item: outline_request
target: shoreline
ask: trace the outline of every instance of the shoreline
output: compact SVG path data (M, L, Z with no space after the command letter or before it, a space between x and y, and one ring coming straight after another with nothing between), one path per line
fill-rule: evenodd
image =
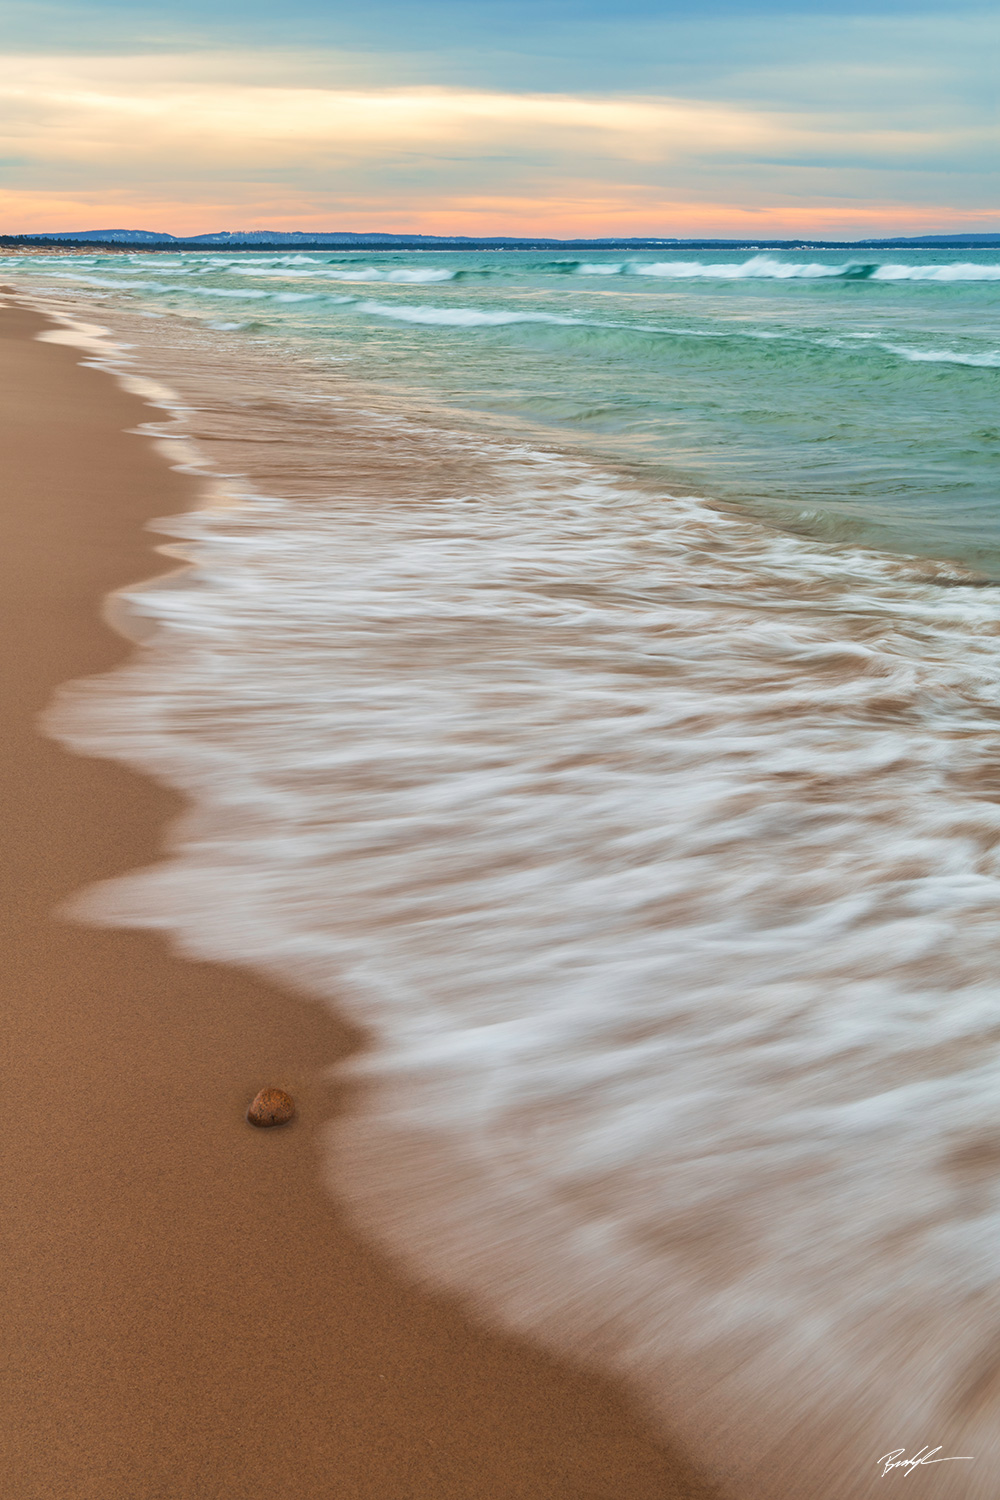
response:
M612 1384L468 1322L456 1304L411 1286L350 1232L320 1185L313 1135L338 1105L323 1075L361 1039L327 1010L238 969L176 958L155 934L81 926L51 915L80 886L156 860L165 823L183 809L180 797L118 764L69 754L34 726L56 684L113 667L133 649L101 619L105 596L156 571L156 542L143 523L196 502L196 481L169 468L148 439L131 433L150 408L69 346L35 341L51 321L7 299L0 312L0 378L9 480L3 556L6 619L4 775L12 794L3 861L11 913L4 961L12 1015L7 1129L6 1256L10 1285L2 1423L10 1500L230 1500L257 1491L279 1500L405 1500L582 1500L708 1500L710 1492L680 1456L661 1447ZM242 1115L251 1096L264 1084L286 1086L298 1101L298 1119L277 1133L249 1130Z

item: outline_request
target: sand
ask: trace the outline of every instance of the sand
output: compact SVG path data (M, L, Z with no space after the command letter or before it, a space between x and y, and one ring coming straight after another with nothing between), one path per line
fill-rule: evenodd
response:
M363 1041L322 1008L262 983L250 973L178 959L156 935L85 928L54 914L60 901L86 883L154 860L177 797L112 763L73 756L39 735L35 721L56 683L111 667L130 648L100 620L105 591L163 570L143 522L193 504L192 480L170 470L147 439L128 432L151 413L105 373L81 366L79 351L34 341L45 320L13 303L0 311L0 446L4 459L0 600L4 611L2 779L7 796L2 859L6 914L1 958L7 1031L0 1189L4 1289L0 1439L4 1500L402 1500L598 1500L707 1500L709 1494L679 1454L662 1447L615 1387L516 1341L478 1328L458 1305L423 1291L352 1233L320 1186L314 1132L339 1106L323 1069ZM248 1100L267 1083L289 1089L299 1105L296 1120L278 1130L256 1131L243 1120Z

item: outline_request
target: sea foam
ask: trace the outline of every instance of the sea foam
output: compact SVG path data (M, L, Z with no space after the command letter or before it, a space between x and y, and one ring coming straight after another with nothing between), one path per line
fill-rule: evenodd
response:
M767 255L759 255L742 262L709 262L676 260L664 262L632 261L620 263L596 262L571 262L576 274L594 276L617 274L681 280L701 279L720 280L870 279L888 281L900 280L933 281L992 281L1000 279L1000 266L975 263L963 263L916 265L855 261L840 263L781 261Z
M78 751L120 758L183 790L192 801L163 863L92 890L74 908L86 920L165 929L191 957L252 964L350 1013L371 1043L341 1076L354 1082L351 1113L327 1132L329 1181L363 1226L428 1281L460 1292L483 1314L620 1373L734 1496L875 1495L880 1452L933 1439L978 1461L936 1477L936 1495L992 1496L999 1452L994 1368L999 1312L1000 1017L995 973L1000 939L1000 822L994 754L1000 709L1000 591L869 554L803 543L721 514L699 501L647 493L582 463L495 446L478 485L415 501L401 486L376 505L343 474L327 503L294 504L271 495L160 524L196 564L189 586L137 591L131 602L156 631L127 667L62 691L46 726ZM418 435L382 424L377 442L412 446Z
M292 269L282 266L230 266L226 269L235 274L284 279L306 277L343 282L379 282L409 284L435 283L454 280L458 274L455 270L430 267L398 267L385 269L369 266L355 267L311 264L308 269L299 267Z
M406 322L458 327L499 326L526 323L538 323L566 326L582 325L586 320L578 318L547 313L509 309L465 307L454 306L449 307L361 301L356 304L358 311L378 316Z

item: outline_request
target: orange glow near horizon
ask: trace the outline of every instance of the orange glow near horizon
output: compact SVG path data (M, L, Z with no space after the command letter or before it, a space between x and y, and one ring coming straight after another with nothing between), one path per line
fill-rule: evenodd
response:
M739 204L655 201L630 202L624 197L598 196L540 203L529 198L455 198L404 209L381 202L352 201L329 207L308 206L295 195L271 194L266 205L255 193L245 200L193 205L190 201L146 200L132 191L91 196L0 192L0 232L10 234L103 229L140 229L186 236L237 228L328 233L339 231L481 236L504 235L579 238L635 237L852 238L908 234L989 231L1000 222L1000 210L970 212L947 206L859 203L848 206L772 204L751 209Z

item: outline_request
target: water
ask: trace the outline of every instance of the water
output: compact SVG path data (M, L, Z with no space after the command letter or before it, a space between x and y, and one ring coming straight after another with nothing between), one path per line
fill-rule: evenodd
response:
M46 285L241 330L247 338L306 347L347 375L484 416L521 437L527 431L655 472L663 484L738 504L785 526L931 556L956 555L997 577L1000 543L995 474L1000 432L1000 251L920 251L845 256L844 252L736 252L694 260L690 252L625 261L608 254L586 261L530 253L210 255L32 257L17 269Z
M1000 594L995 577L997 510L988 472L1000 338L991 327L1000 256L921 252L920 263L860 269L794 256L557 265L527 256L38 257L6 274L132 349L102 356L177 393L162 441L221 476L209 505L159 526L194 568L165 587L129 591L146 643L125 668L62 692L47 725L76 748L127 760L187 792L192 808L161 864L81 895L75 909L89 920L165 928L187 954L254 965L351 1014L369 1033L347 1119L328 1130L330 1182L361 1224L414 1273L464 1296L478 1313L618 1373L735 1498L878 1494L880 1455L900 1446L974 1457L908 1477L934 1496L994 1496L998 1481L1000 1125Z

